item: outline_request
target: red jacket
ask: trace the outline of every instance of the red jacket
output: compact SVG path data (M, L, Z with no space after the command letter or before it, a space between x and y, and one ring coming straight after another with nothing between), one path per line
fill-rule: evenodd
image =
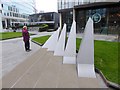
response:
M22 31L23 41L25 42L29 41L29 37L30 38L28 30L24 29Z

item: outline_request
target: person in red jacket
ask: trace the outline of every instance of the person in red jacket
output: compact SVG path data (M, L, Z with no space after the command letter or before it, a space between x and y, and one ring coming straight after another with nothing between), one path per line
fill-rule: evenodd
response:
M24 26L22 30L23 42L24 40L25 46L25 50L28 51L26 52L31 51L30 46L29 37L30 39L29 33L27 29L27 26Z

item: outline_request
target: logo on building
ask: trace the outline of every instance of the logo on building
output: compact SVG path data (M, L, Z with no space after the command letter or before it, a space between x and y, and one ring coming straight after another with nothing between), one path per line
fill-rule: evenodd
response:
M98 13L96 13L92 15L92 20L93 18L94 23L97 23L101 21L101 15Z

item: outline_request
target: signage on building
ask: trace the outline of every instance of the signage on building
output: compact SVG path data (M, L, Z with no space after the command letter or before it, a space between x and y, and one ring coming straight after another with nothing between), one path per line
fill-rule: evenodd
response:
M101 15L98 13L96 13L92 15L92 20L93 18L94 23L99 23L101 20Z

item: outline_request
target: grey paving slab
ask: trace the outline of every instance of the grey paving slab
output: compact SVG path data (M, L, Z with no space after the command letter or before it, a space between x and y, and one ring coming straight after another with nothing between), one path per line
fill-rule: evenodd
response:
M3 76L9 72L16 66L20 63L24 61L25 59L26 58L30 56L40 48L39 46L31 42L30 45L31 43L31 47L32 51L30 52L26 52L24 49L24 44L22 40L23 39L13 39L15 40L3 41L2 44L2 74Z
M96 76L99 82L100 89L101 88L108 88L102 78L97 72L96 75Z
M56 56L55 56L51 57L51 58L48 65L47 66L40 77L38 81L37 81L35 86L33 87L38 88L57 88L58 81L59 77L60 70L62 63L62 59L64 58L57 56L59 57Z
M78 78L79 88L100 88L99 82L97 78L90 78L84 77L86 78L82 77L80 77Z
M64 63L61 67L60 73L59 74L59 78L57 88L79 88L78 85L77 79L79 78L77 78L76 65L71 65L73 64L69 65L66 65L68 64L64 65Z
M12 88L99 88L101 87L99 81L98 83L98 78L94 79L95 78L78 78L76 69L76 65L74 65L62 64L62 57L54 56L53 57L53 52L47 52L46 49L41 49L34 54L36 55L33 55L26 60L22 63L18 65L15 69L4 77L3 78L3 87L7 88L11 87ZM39 55L40 53L40 57Z
M2 80L0 80L0 90L2 90Z
M50 57L51 59L52 54L46 51L46 53L40 58L38 58L38 61L33 65L35 66L31 67L32 68L28 70L21 79L17 82L15 82L17 83L13 85L12 88L33 88L34 85L40 76L41 74L44 70L45 67L46 69L46 66L49 62Z
M28 57L25 61L21 63L17 66L10 72L3 77L2 80L2 84L3 82L2 87L5 88L3 87L8 88L9 88L13 86L13 83L14 85L16 81L23 75L24 75L25 72L31 67L32 67L32 64L33 66L36 61L37 63L38 58L43 57L41 56L45 55L46 51L46 49L40 49L40 50L35 53L35 54L30 57Z
M25 59L26 58L33 54L35 52L41 47L32 42L30 42L30 44L32 51L30 52L29 53L24 51L24 43L22 38L13 38L15 39L3 40L5 41L0 41L0 49L1 47L0 52L1 50L0 55L0 62L2 62L2 73L1 75L3 76L8 73L20 63L24 61ZM30 32L37 35L30 36L31 38L31 39L35 37L43 36L47 35L50 35L54 32Z

